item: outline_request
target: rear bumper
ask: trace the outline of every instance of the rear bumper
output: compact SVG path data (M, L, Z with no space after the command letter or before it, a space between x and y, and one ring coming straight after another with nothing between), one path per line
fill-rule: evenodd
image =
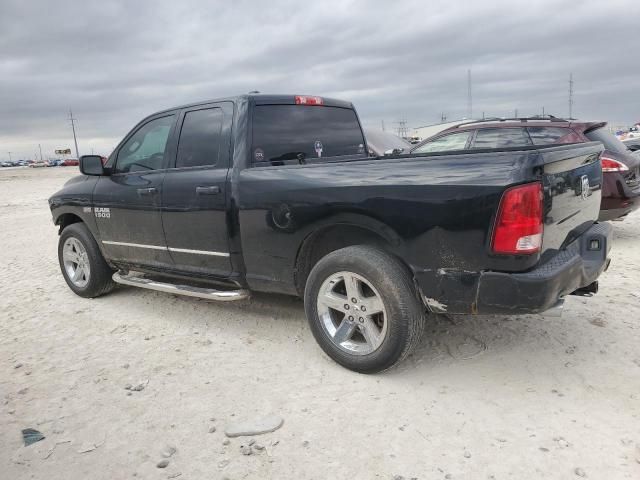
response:
M595 224L576 240L543 264L526 273L476 272L444 269L415 272L415 278L423 299L428 308L437 313L468 314L516 314L539 313L554 307L563 297L594 282L609 264L608 254L611 246L612 228L608 223Z
M603 174L603 186L601 208L599 217L599 221L604 221L613 220L628 214L640 207L640 185L636 186L632 188L626 184L624 177L619 172L607 172Z

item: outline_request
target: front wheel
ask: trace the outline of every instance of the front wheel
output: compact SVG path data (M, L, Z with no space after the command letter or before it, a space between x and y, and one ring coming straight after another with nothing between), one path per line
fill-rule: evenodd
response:
M75 223L63 229L59 238L58 253L60 267L64 278L70 289L80 296L88 298L98 297L110 291L116 286L112 279L113 272L104 259L94 238L86 226L82 223Z
M321 347L333 360L347 368L362 373L375 373L389 368L407 356L419 341L424 329L424 308L417 296L410 272L395 258L378 248L366 246L352 246L335 251L322 258L313 268L307 280L304 297L306 314L313 334Z

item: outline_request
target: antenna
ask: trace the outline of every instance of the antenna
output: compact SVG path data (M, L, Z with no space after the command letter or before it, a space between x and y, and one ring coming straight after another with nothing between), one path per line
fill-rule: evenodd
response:
M77 140L76 136L75 127L75 123L74 123L76 119L73 117L71 109L70 108L69 115L69 119L71 122L73 132L76 155L76 157L79 161L80 158L78 150Z
M574 81L573 83L572 73L570 73L569 80L569 101L568 99L569 107L569 119L572 119L573 101L573 89Z

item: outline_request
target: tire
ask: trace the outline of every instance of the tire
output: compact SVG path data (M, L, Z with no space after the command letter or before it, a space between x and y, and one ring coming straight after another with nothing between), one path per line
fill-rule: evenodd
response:
M58 251L59 264L64 278L70 289L79 296L87 298L96 298L109 292L116 286L112 279L113 271L106 262L93 236L84 223L75 223L64 228L59 238ZM75 280L73 275L76 271L80 274Z
M419 342L424 330L425 318L425 309L418 297L410 271L396 259L379 248L367 246L351 246L332 252L321 259L312 269L306 283L304 297L305 311L313 335L326 354L342 366L359 373L375 373L388 369L405 358Z

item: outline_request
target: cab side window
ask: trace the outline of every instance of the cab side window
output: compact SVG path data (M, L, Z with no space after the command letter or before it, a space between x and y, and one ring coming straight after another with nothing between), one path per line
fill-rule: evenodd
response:
M211 108L186 112L183 122L179 140L176 164L177 168L205 166L215 166L218 161L219 150L222 138L221 134L223 117L221 108Z
M473 131L465 131L463 132L449 134L426 143L416 148L412 153L426 153L457 150L464 150Z
M175 119L174 115L154 119L148 122L138 129L126 142L120 149L116 160L115 173L125 173L138 171L140 172L160 169L164 167L164 155L170 131Z

